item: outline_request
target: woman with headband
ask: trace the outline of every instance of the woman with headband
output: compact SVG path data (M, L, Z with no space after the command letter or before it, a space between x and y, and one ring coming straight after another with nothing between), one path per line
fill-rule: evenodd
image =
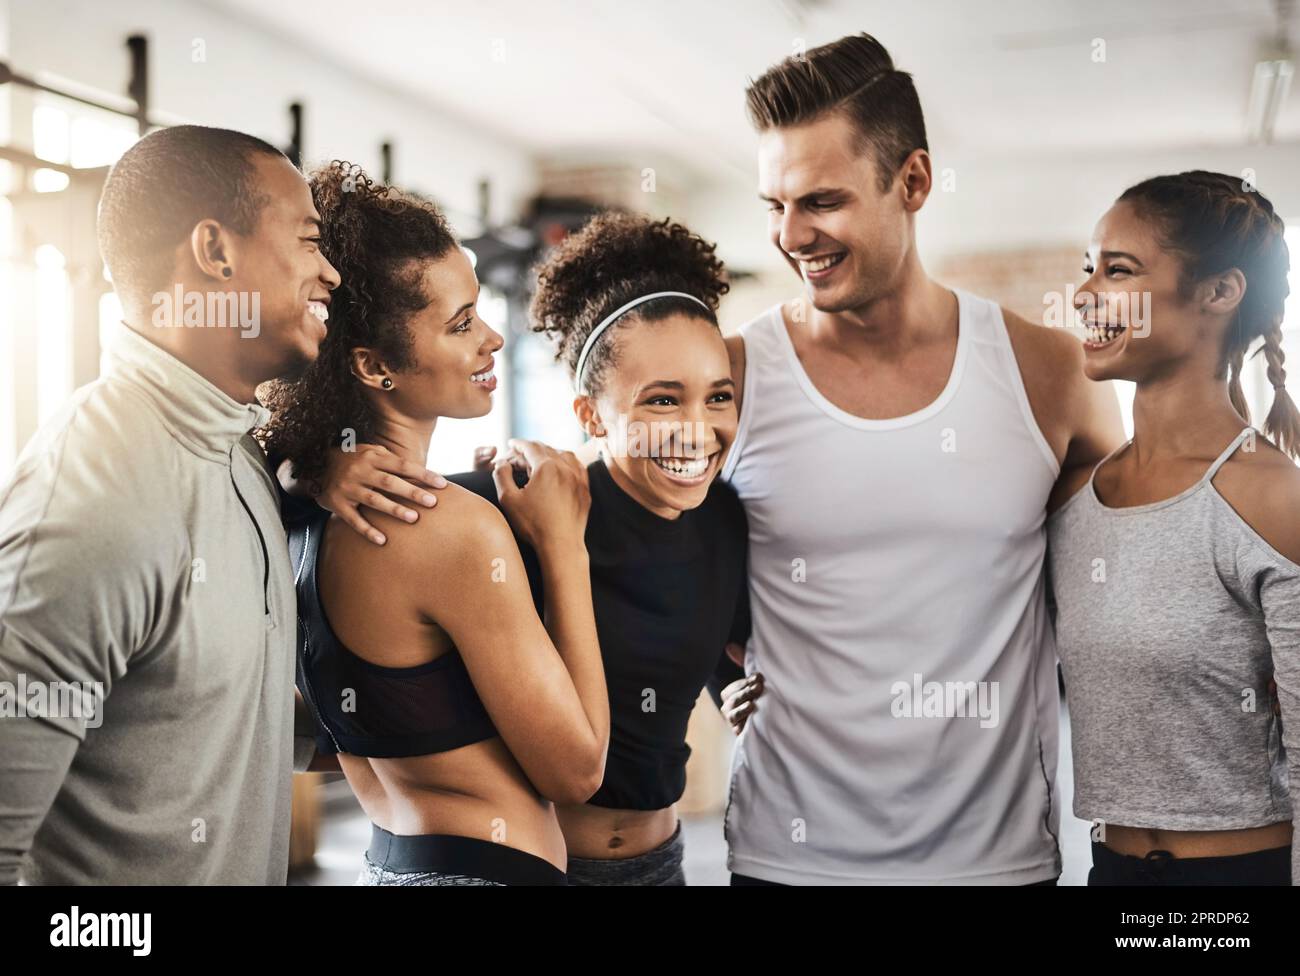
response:
M723 647L747 638L746 568L747 528L742 507L730 487L716 479L725 452L734 439L737 420L729 362L714 310L728 286L713 247L678 224L622 214L603 214L564 241L541 265L531 312L534 329L556 339L558 356L574 377L573 409L585 432L601 444L601 458L586 468L592 502L586 531L596 623L609 693L611 731L604 780L591 800L556 806L568 851L570 885L684 885L682 832L675 808L685 786L687 721L702 689L718 670L729 670ZM517 452L496 462L493 481L484 472L450 477L495 501L503 470L526 460ZM363 470L368 462L341 454L336 456L320 503L342 508L345 494L329 487L353 479L345 469ZM526 566L535 566L530 540L520 540ZM447 518L441 504L427 521Z
M583 470L573 456L525 445L532 478L523 490L498 471L500 502L516 533L530 544L545 583L544 626L533 603L516 543L499 510L458 486L443 487L437 515L393 533L384 547L374 546L324 511L293 525L290 536L302 629L297 684L318 718L318 750L334 754L374 827L359 885L439 885L563 884L566 852L554 805L582 803L600 786L608 741L608 702L593 615L584 532L589 501ZM298 480L315 480L346 430L422 469L438 418L482 416L492 405L494 355L503 341L475 312L479 282L444 218L430 203L374 184L339 163L311 176L311 188L323 222L319 246L345 280L334 295L327 334L315 363L296 381L280 384L267 396L274 420L264 433L271 456L288 459Z
M1289 263L1282 222L1262 195L1233 176L1198 171L1149 179L1126 190L1096 226L1076 304L1091 335L1084 344L1088 377L1135 381L1134 437L1059 495L1066 500L1049 520L1049 559L1057 609L1057 635L1072 723L1076 816L1094 822L1090 884L1300 884L1300 850L1292 844L1293 805L1300 786L1300 471L1290 459L1300 453L1300 415L1285 388L1281 329ZM1266 358L1274 403L1262 426L1273 442L1252 428L1240 381L1245 354L1255 345Z

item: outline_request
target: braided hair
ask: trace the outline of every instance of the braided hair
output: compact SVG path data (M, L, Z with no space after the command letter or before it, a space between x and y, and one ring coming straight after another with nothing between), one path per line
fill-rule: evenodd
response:
M1263 353L1268 364L1267 376L1276 393L1262 428L1286 454L1300 458L1300 411L1287 391L1281 329L1288 286L1289 254L1284 238L1285 227L1269 200L1239 177L1199 170L1151 178L1129 188L1118 198L1156 221L1162 245L1182 256L1183 265L1180 288L1186 297L1196 282L1236 267L1246 279L1247 287L1226 337L1222 370L1228 376L1231 405L1249 422L1249 409L1240 385L1246 351L1257 340L1263 340L1255 354Z
M374 440L375 417L361 382L352 374L351 349L369 347L396 373L412 367L413 338L406 323L431 301L421 285L426 264L450 253L458 244L442 213L429 201L375 182L356 165L337 160L313 172L308 181L322 221L321 250L343 279L331 298L327 335L313 364L294 381L277 381L263 389L262 398L273 418L258 434L271 457L290 459L297 479L312 480L324 473L329 450L339 442L345 430L352 430L356 444Z

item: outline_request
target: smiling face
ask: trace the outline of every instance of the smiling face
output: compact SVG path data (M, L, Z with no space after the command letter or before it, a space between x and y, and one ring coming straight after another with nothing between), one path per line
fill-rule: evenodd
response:
M259 361L258 376L293 376L315 360L326 333L330 292L340 284L340 275L320 251L320 220L306 179L285 157L257 154L254 158L258 191L266 200L252 234L238 239L238 250L232 262L235 274L228 282L231 290L259 295L260 327L255 337L241 343L241 353Z
M880 192L877 169L870 150L861 146L852 123L841 114L833 113L806 124L768 129L761 134L759 154L759 196L769 205L769 237L803 279L808 297L816 309L826 312L846 311L866 305L891 289L912 246L912 225L895 178L889 191Z
M1084 273L1088 276L1078 289L1074 303L1082 326L1090 332L1085 344L1085 372L1092 380L1117 379L1139 381L1155 378L1189 362L1199 362L1218 373L1223 357L1223 343L1234 303L1214 294L1222 286L1212 281L1196 283L1186 291L1180 287L1182 258L1161 246L1156 227L1130 203L1120 202L1111 207L1098 223L1085 258Z
M502 337L476 315L479 284L472 266L464 251L457 247L438 260L427 263L423 270L421 288L433 300L407 320L406 327L411 337L410 368L393 374L394 387L381 395L402 415L420 420L433 420L439 417L470 418L488 414L496 385L494 353L505 345Z
M644 507L666 519L701 505L720 468L722 454L735 438L737 418L728 354L715 324L695 316L677 314L656 322L631 321L618 328L613 338L618 344L613 369L607 371L595 403L595 422L584 408L591 405L591 398L581 397L574 406L590 433L603 426L605 460L616 483Z

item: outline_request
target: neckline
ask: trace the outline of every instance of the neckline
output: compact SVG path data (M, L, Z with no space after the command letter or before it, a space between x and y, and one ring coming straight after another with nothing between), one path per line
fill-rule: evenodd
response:
M269 422L272 413L260 403L240 403L221 390L205 377L125 323L120 321L109 329L107 376L120 376L145 393L166 425L195 452L213 459L228 457L234 445L250 431Z
M664 536L680 534L693 509L684 511L675 519L667 519L648 509L624 490L614 478L603 458L598 458L588 466L589 481L593 488L593 498L598 492L616 511L616 517L621 521L627 521Z
M1088 492L1096 507L1109 515L1119 516L1149 512L1173 505L1198 492L1208 484L1213 488L1211 481L1221 467L1232 455L1254 428L1248 426L1238 433L1229 444L1209 466L1200 479L1177 494L1168 498L1132 506L1108 506L1100 499L1095 486L1095 476L1102 466L1118 456L1132 445L1133 437L1129 439L1101 460L1094 468L1088 480Z
M865 430L890 430L912 426L932 417L944 409L956 394L964 369L973 325L967 296L961 289L951 289L958 302L958 333L954 357L946 383L936 398L918 410L897 417L876 419L860 417L841 408L824 396L808 374L799 358L785 322L782 305L778 304L771 310L778 339L787 357L789 366L797 382L809 400L831 418L849 427Z

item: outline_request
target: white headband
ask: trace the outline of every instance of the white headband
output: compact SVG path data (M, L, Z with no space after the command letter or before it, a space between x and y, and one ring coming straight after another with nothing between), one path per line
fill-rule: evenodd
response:
M712 315L712 311L707 304L695 296L683 292L671 291L662 291L649 294L633 299L616 310L600 322L592 331L586 340L579 355L575 372L575 390L579 393L583 392L582 379L586 362L593 347L603 332L620 317L642 303L661 297L678 297L694 301Z

